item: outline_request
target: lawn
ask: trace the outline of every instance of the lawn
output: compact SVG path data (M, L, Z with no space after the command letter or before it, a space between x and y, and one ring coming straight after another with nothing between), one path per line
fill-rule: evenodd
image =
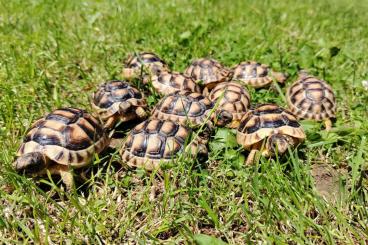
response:
M197 243L209 244L207 235L230 244L262 242L279 244L290 243L365 244L368 240L368 141L368 92L360 83L368 77L368 2L359 0L301 1L219 1L215 0L181 1L136 0L132 1L0 1L0 243L7 243L105 243ZM45 178L37 181L17 175L10 167L24 134L34 120L58 107L73 106L90 110L90 97L98 84L109 79L120 79L124 58L133 51L156 51L175 71L183 71L193 58L212 57L230 67L244 60L257 60L289 74L286 86L296 80L298 69L305 69L329 82L337 95L337 118L332 131L326 134L321 124L304 121L302 125L307 134L307 140L298 150L278 159L263 159L249 168L243 164L246 153L237 145L232 131L219 128L214 134L209 145L210 153L206 163L183 158L161 174L119 165L119 155L114 151L106 152L95 160L93 166L87 169L88 181L80 183L74 192L64 191L59 179ZM334 184L324 197L319 195L310 171L317 164L326 164L338 175ZM253 104L273 102L286 107L284 99L285 88L250 90ZM149 96L151 107L157 100L156 96ZM154 196L151 191L153 185L159 187Z

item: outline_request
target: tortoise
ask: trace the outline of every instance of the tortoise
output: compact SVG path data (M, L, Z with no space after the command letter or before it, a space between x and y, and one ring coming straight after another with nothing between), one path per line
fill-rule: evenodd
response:
M233 68L233 74L232 81L240 81L247 85L251 86L255 88L259 88L268 86L272 83L274 79L279 83L283 83L286 81L287 77L285 74L271 70L269 66L264 64L261 64L255 61L245 61L240 63Z
M288 147L296 146L305 140L306 137L304 131L293 114L289 111L280 107L275 104L263 104L247 112L243 117L237 130L237 142L242 145L245 149L250 150L246 163L248 165L252 163L257 152L261 151L263 156L273 156L277 154L281 155L287 151Z
M43 176L49 171L51 175L60 175L69 190L74 184L72 171L70 170L84 167L91 163L95 153L100 153L108 145L109 141L104 129L97 119L82 109L72 108L65 108L57 109L33 123L31 127L28 131L16 155L17 157L13 165L16 171L28 175L32 177Z
M152 75L157 75L165 71L169 71L169 68L165 61L163 60L157 55L151 52L143 52L133 55L129 55L125 63L123 70L123 75L125 79L138 78L144 79L146 83Z
M184 125L189 123L192 126L196 127L206 122L206 119L209 117L211 109L213 108L213 103L206 97L199 93L187 91L178 91L174 93L167 95L160 100L153 110L152 114L152 118L156 118L166 120L171 120L179 123Z
M204 86L205 87L203 91L204 95L208 95L209 91L215 87L219 83L227 81L231 76L231 71L218 62L217 60L205 58L201 58L193 61L190 65L185 71L184 74L192 78L196 81L202 81Z
M207 146L199 140L199 138L186 146L186 143L188 143L192 133L191 129L176 122L168 120L162 120L153 118L149 118L132 129L126 139L120 152L123 162L130 166L135 167L144 168L147 170L159 169L161 163L167 163L179 157L178 154L189 151L192 156L207 155Z
M241 119L249 108L250 104L250 97L249 93L246 88L235 82L227 82L218 84L209 94L209 99L214 103L216 109L214 114L216 124L220 126L226 126L230 128L237 128L239 125Z
M187 91L201 93L201 89L197 83L190 77L189 77L177 72L167 72L157 75L153 75L151 80L152 82L153 87L155 88L157 92L163 95L167 95L173 93L177 91Z
M113 80L107 82L100 85L97 90L94 94L91 104L93 109L104 123L105 127L109 129L113 128L118 121L124 122L132 120L138 118L145 118L147 115L146 111L147 105L146 99L145 99L143 94L139 90L128 83L129 82L118 80Z
M334 93L330 85L325 81L310 75L309 75L304 71L300 72L298 80L293 83L287 90L287 102L290 110L300 119L310 119L318 121L324 121L326 130L330 130L332 126L331 118L335 118L336 112L336 101Z

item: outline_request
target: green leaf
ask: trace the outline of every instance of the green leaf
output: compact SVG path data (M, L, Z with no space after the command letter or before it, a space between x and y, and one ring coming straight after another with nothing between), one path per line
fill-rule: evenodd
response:
M197 245L225 245L228 244L222 241L222 240L208 235L202 234L198 234L194 235L194 240Z

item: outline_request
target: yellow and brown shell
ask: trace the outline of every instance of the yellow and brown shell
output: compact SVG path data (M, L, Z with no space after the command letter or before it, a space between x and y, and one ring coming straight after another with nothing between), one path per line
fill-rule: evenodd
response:
M160 164L165 162L169 162L178 157L178 153L182 153L184 150L186 142L189 138L192 132L189 128L172 121L155 119L148 119L135 127L129 134L120 152L123 162L134 167L141 167L150 170L159 168Z
M237 131L237 142L242 145L247 149L249 149L254 145L260 142L266 138L274 134L282 134L287 135L299 140L299 142L304 140L306 136L305 135L304 131L301 127L296 118L292 113L274 104L265 104L259 106L254 109L247 112L242 119Z
M148 75L149 77L153 75L157 75L163 72L168 72L169 68L165 61L161 59L158 55L150 52L142 52L137 54L129 56L125 63L123 70L123 74L124 78L128 79L135 78L144 78Z
M282 84L286 80L286 76L284 74L272 71L269 66L259 63L255 61L246 61L240 63L233 68L233 74L232 81L240 81L247 85L251 86L255 88L259 88L267 86L271 84L274 78L275 79Z
M188 123L194 126L198 126L206 121L206 120L209 115L210 111L213 107L213 103L206 97L199 93L194 93L187 91L181 91L168 95L161 99L154 109L152 113L152 118L156 118L165 120L169 120L180 123L184 125Z
M62 108L54 111L42 118L36 121L28 131L17 153L17 157L34 152L40 152L49 159L56 163L64 165L68 165L76 168L85 166L91 162L95 154L100 152L108 145L108 138L99 122L92 116L83 110L74 108Z
M211 89L218 83L224 82L230 79L231 74L230 70L226 68L220 63L217 60L204 58L199 58L201 59L194 60L189 67L185 70L184 74L192 78L196 81L203 81L203 85L209 89Z
M156 91L163 95L167 95L173 93L177 91L187 91L201 93L201 89L197 83L190 77L189 77L177 72L167 72L165 73L160 73L162 74L152 76L152 84Z
M127 114L131 113L131 116L127 115L120 115L126 118L134 119L134 108L140 107L145 108L147 107L147 103L145 98L143 94L139 90L128 83L129 82L118 80L114 80L106 82L100 85L95 93L94 93L92 101L92 107L98 114L101 120L105 122L111 117L115 116L120 113L120 108L123 103L126 108L131 108Z
M330 85L324 81L313 76L306 75L301 77L287 89L287 101L289 108L298 118L303 119L312 119L317 121L321 121L328 118L335 118L336 114L336 101L334 93Z
M209 94L209 99L214 103L216 108L215 112L215 116L217 119L217 124L223 127L222 122L226 122L227 126L231 128L235 128L238 126L241 119L249 108L250 104L250 96L248 90L242 86L238 83L234 82L227 82L218 84ZM224 116L229 117L228 121L224 120Z

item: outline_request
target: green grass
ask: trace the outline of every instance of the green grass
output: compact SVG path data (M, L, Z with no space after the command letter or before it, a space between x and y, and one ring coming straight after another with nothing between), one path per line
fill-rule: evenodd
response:
M0 243L32 242L41 243L80 242L97 243L186 243L210 241L194 234L207 234L231 244L241 244L259 241L278 244L317 243L361 243L368 242L368 184L367 177L368 93L360 84L368 75L368 2L358 0L302 1L195 1L64 1L10 1L0 0ZM209 160L201 164L183 159L161 176L117 165L119 154L106 155L96 160L90 171L91 179L76 192L68 193L60 189L61 185L46 178L39 183L15 174L10 167L17 149L26 130L35 119L58 107L73 106L90 109L89 99L98 84L109 79L120 78L122 63L128 53L142 50L154 51L167 61L173 70L183 71L191 59L206 56L214 57L229 67L243 60L257 60L289 74L288 84L295 80L298 69L306 68L332 85L337 94L338 112L334 130L328 134L322 131L319 123L302 123L309 138L299 150L277 160L263 159L252 167L244 167L243 162L245 154L234 141L233 133L221 128L211 140ZM309 171L311 164L327 163L345 173L340 181L340 199L335 203L327 202L316 194ZM275 102L285 106L283 98L279 93L269 89L256 91L251 89L252 103ZM150 198L151 185L160 186L155 198ZM13 192L6 191L8 186L14 188Z

